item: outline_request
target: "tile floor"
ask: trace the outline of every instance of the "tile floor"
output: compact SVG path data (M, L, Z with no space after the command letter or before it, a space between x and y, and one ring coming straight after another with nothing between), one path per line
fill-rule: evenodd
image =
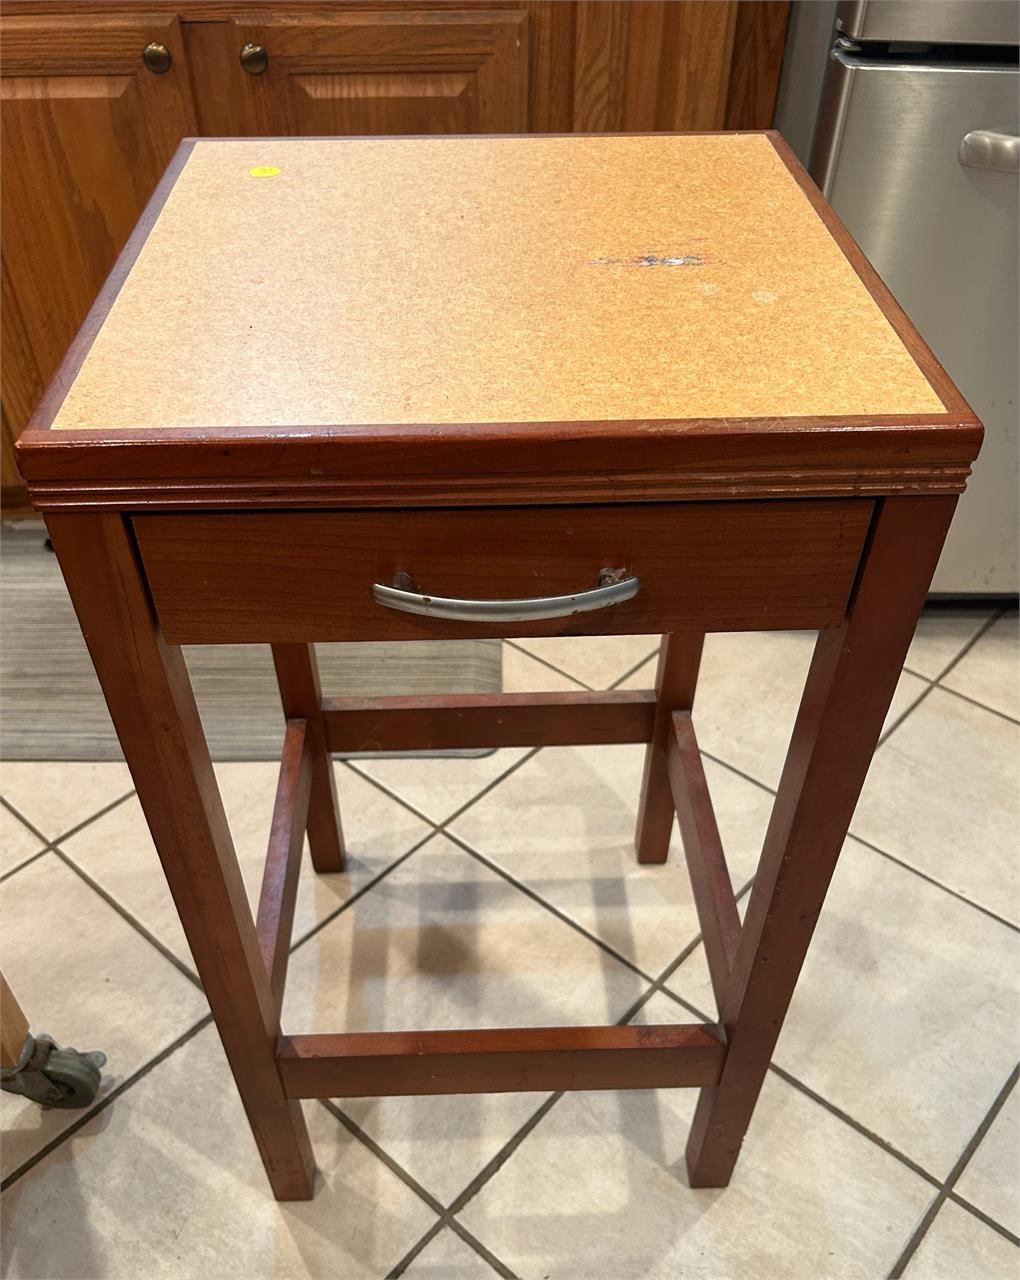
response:
M314 1202L279 1206L271 1198L124 767L118 764L8 764L3 770L0 849L4 920L0 964L40 1030L109 1055L103 1091L89 1112L45 1111L2 1094L3 1275L30 1278L410 1277L623 1280L651 1278L999 1280L1020 1275L1020 1103L1016 1083L1020 709L1016 611L931 609L922 620L732 1186L723 1192L688 1189L681 1159L695 1095L689 1091L351 1100L305 1104L321 1174ZM479 759L387 760L336 764L352 858L348 875L302 879L283 1025L291 1030L690 1020L713 1009L682 855L660 868L638 868L630 846L641 763L640 747L501 751ZM711 637L695 713L735 884L747 896L811 645L808 635ZM506 644L505 685L512 690L648 685L656 638L641 637ZM275 764L224 764L217 769L249 893L257 891L276 770Z

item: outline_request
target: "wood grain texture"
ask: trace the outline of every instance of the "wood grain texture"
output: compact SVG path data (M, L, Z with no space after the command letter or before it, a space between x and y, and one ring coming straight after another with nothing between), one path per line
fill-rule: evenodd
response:
M954 498L895 498L880 504L846 624L819 636L803 694L733 966L720 1012L730 1046L718 1087L705 1090L700 1097L686 1149L691 1186L723 1186L729 1180L850 823L955 506Z
M695 902L703 937L702 942L714 992L718 1001L724 1000L737 951L741 928L737 905L690 713L676 710L671 717L671 732L667 745L667 772L676 810Z
M736 21L725 108L724 128L729 129L769 129L772 124L790 13L790 0L743 0L736 7Z
M291 943L293 919L312 779L311 767L312 761L306 720L288 719L285 733L280 770L256 918L256 930L278 1015L282 1003Z
M663 1026L553 1027L412 1032L385 1032L286 1036L279 1039L278 1064L285 1091L290 1098L425 1095L430 1094L669 1087L713 1083L718 1077L726 1049L713 1026L698 1024L672 1024Z
M672 713L681 709L689 711L693 705L704 642L704 632L664 635L661 640L655 680L655 719L645 756L635 836L635 845L638 863L654 864L666 862L675 816L675 808L667 767L667 748L673 733Z
M271 648L285 717L301 717L305 722L311 774L307 829L311 859L317 873L339 872L345 869L344 842L337 790L322 714L322 696L316 652L312 646L276 644Z
M12 1068L18 1065L23 1047L30 1033L29 1021L3 974L0 972L0 1064L5 1068Z
M0 375L2 379L2 484L7 491L20 486L12 448L181 138L195 127L179 25L173 15L143 14L64 18L57 35L52 18L4 15L0 24L4 52L0 88L4 180L0 189L0 250L4 320L0 330ZM165 75L154 75L142 66L141 49L152 40L167 44L175 63Z
M690 418L712 419L944 413L944 406L764 135L197 141L52 424L54 429L293 427ZM371 227L371 235L335 237L336 226ZM271 177L251 177L258 165L280 169ZM163 377L167 359L188 377Z
M257 13L246 11L196 33L190 45L212 90L203 96L202 132L240 135L427 134L431 133L524 132L528 126L528 72L527 13L523 9L466 11L338 8L327 15L310 12ZM267 71L253 77L238 67L238 51L248 42L265 48L269 55Z
M278 1199L306 1199L312 1196L314 1167L306 1126L299 1105L285 1098L275 1064L275 1044L279 1029L276 1007L181 651L165 643L156 626L125 521L119 516L52 517L48 528L111 713L137 793L270 1182Z
M464 511L141 516L133 521L152 596L166 637L181 643L267 642L309 643L317 640L466 638L498 635L619 634L839 625L854 579L873 504L867 500L544 508L494 508ZM454 622L393 611L370 598L373 583L390 584L397 573L409 573L415 592L466 599L512 599L570 594L595 586L602 569L626 570L642 581L637 597L604 610L535 622L494 623Z
M567 745L648 742L652 729L655 695L645 691L583 692L397 697L378 699L330 698L323 703L323 716L330 749L336 752L438 750L541 745Z

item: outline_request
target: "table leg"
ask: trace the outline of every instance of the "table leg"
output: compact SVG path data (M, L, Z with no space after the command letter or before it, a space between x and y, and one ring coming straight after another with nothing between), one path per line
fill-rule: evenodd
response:
M18 1065L30 1028L28 1020L2 973L0 973L0 1067L12 1068Z
M78 515L49 516L48 528L139 797L275 1196L282 1200L312 1198L315 1165L300 1103L285 1098L275 1060L278 1018L181 649L165 643L154 619L126 520L118 514Z
M302 644L274 644L272 650L285 718L304 718L307 722L307 738L311 753L312 776L307 825L309 845L313 866L318 873L344 871L345 857L339 806L331 756L327 747L321 712L321 690L314 646Z
M671 716L674 711L692 709L704 641L704 633L679 633L662 636L655 683L657 703L652 737L646 750L635 839L638 863L664 863L667 858L675 811L666 762L666 746L671 730Z
M956 503L956 496L887 498L879 504L852 602L843 626L819 633L738 947L719 1013L729 1044L719 1084L701 1091L687 1146L687 1165L691 1186L714 1187L727 1185L770 1061L829 884L857 802Z

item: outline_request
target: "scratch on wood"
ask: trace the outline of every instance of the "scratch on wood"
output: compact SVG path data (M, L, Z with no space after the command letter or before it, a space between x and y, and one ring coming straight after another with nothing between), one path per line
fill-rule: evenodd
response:
M589 265L603 266L616 265L635 267L680 266L705 266L706 259L700 254L693 253L683 254L661 254L652 252L628 258L602 257L590 259Z

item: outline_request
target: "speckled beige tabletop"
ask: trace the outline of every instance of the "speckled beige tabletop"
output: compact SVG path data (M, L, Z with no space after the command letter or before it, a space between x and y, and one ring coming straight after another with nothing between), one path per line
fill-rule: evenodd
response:
M58 429L558 421L944 413L944 407L764 135L213 140L197 142L52 425Z

